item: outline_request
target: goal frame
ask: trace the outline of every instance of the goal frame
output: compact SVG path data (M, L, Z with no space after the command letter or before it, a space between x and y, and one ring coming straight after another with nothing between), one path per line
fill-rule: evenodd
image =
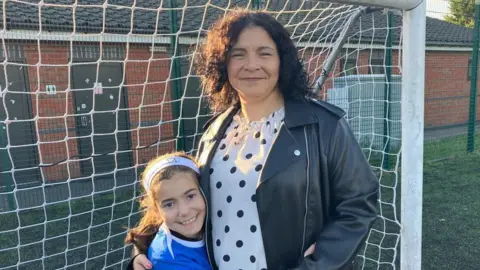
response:
M401 210L400 249L400 270L414 270L421 269L422 230L423 176L424 134L424 106L425 84L425 58L426 12L426 1L420 0L331 0L335 3L382 7L402 10L403 14L402 55L401 116L402 129L401 142Z

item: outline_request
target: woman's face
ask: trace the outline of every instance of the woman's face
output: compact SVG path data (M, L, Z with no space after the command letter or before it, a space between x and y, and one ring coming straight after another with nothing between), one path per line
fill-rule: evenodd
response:
M238 40L232 48L228 62L227 69L229 81L230 85L237 91L241 100L248 102L256 102L265 100L276 91L278 91L277 84L279 75L280 61L276 45L268 33L262 27L246 27L240 34Z
M192 238L200 238L202 234L202 229L205 218L206 212L205 202L198 188L198 181L193 173L176 173L171 178L160 181L153 186L157 208L163 220L168 228L179 233L184 236Z

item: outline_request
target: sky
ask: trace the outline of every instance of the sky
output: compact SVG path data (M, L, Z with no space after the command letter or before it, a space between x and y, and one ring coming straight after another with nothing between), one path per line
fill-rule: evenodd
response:
M449 0L427 0L427 16L436 18L441 19L449 12Z

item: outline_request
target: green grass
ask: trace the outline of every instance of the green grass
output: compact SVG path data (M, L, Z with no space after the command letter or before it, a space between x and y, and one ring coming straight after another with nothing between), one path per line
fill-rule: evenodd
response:
M378 175L381 183L379 198L380 202L379 207L381 217L375 222L364 246L360 250L360 258L363 259L363 269L396 269L397 263L398 253L397 249L398 245L400 228L399 222L400 216L400 199L399 195L400 185L399 187L400 176L393 172L381 171L382 172Z
M138 215L133 213L137 212L136 202L132 208L133 189L120 188L113 191L102 193L98 193L92 196L70 200L70 202L64 202L27 210L23 210L17 213L0 213L0 268L19 265L19 269L57 269L69 265L68 269L102 269L108 266L113 266L112 270L118 268L123 259L130 257L130 250L126 251L124 256L124 242L127 224L135 224L138 220ZM6 269L17 269L16 267Z
M480 219L480 202L479 197L480 187L479 183L480 177L480 152L453 156L438 162L425 162L424 173L423 222L423 270L452 269L478 269L480 238L480 227L478 223Z
M424 149L423 240L422 251L423 255L422 268L427 270L448 269L477 269L480 241L480 228L477 223L480 218L480 201L478 197L480 190L480 165L480 134L476 134L475 143L475 153L466 153L466 147L467 135L462 135L433 141L426 141ZM399 160L397 155L389 155L391 169L377 171L381 183L380 204L381 217L376 221L366 243L360 251L360 257L363 261L363 269L399 269L400 243L399 235L400 229L401 168L397 169L398 174L391 171ZM374 167L381 167L382 161L385 157L381 151L371 151L370 161Z
M425 142L424 153L424 161L436 161L446 159L448 159L457 155L463 155L466 153L467 145L467 134L466 134L446 138L445 139L433 140ZM480 148L480 133L477 133L475 137L475 143L474 147L477 152Z

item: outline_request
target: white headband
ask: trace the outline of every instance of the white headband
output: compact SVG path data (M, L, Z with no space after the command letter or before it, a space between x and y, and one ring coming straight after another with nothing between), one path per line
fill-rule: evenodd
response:
M144 177L144 184L145 190L149 190L152 182L156 174L160 172L162 170L168 167L173 166L184 166L189 168L193 170L198 174L200 174L199 170L195 163L191 160L187 158L181 157L173 157L171 158L167 158L155 164Z

